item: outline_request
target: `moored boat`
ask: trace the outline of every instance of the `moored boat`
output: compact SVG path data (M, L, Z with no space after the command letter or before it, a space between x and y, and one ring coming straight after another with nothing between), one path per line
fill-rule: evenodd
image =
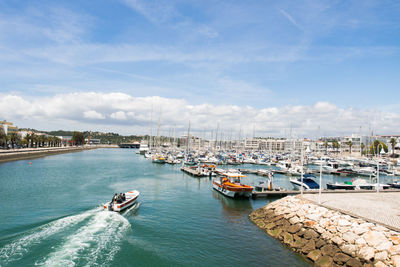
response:
M221 193L225 195L233 198L236 197L251 197L253 189L253 187L248 185L242 184L240 180L245 175L235 174L228 174L230 175L225 175L220 177L213 180L213 189L214 189Z
M343 183L344 184L336 182L334 183L326 183L327 189L336 190L355 190L356 186L351 184Z
M140 194L140 192L136 190L133 190L125 193L120 197L116 194L113 198L113 200L103 205L104 209L107 210L111 211L120 212L127 209L135 204Z
M315 178L315 176L307 174L306 173L303 177L303 179L301 179L301 177L297 179L290 179L290 182L294 188L294 189L299 190L300 190L302 186L304 190L308 190L319 189L320 185L311 178Z

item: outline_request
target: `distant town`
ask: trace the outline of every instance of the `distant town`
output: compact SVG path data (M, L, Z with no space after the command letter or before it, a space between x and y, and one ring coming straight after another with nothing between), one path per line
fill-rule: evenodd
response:
M81 132L77 131L66 131L62 130L54 131L41 131L33 129L23 128L19 128L11 122L5 120L0 122L0 147L4 149L11 148L55 147L60 146L92 145L103 144L118 145L121 147L133 147L138 148L141 142L145 142L154 146L152 147L186 147L189 142L191 148L200 148L227 149L248 151L251 150L278 152L302 151L323 154L351 155L355 156L380 154L397 158L400 153L400 135L370 135L370 136L355 134L348 136L322 137L317 140L293 138L255 137L236 140L228 140L220 138L216 135L212 140L207 140L191 134L188 142L188 135L183 135L179 137L175 137L140 135L123 136L116 133L109 133L86 131Z

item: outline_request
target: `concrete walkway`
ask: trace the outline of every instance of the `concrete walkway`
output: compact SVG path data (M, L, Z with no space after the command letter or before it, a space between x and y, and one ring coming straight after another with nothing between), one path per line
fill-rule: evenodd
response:
M355 193L325 193L321 195L321 205L328 208L334 209L353 216L361 218L367 221L378 223L394 230L400 231L400 193L390 193L380 192L379 194L375 193L365 193L361 194ZM311 194L309 195L303 195L303 198L318 204L318 194Z

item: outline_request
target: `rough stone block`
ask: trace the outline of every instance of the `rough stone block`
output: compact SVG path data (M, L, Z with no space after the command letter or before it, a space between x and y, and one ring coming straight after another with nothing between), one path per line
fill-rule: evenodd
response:
M270 235L270 236L275 237L275 238L279 236L282 231L280 228L274 228L276 229L271 229L266 232Z
M347 262L351 257L343 253L339 253L341 252L334 254L333 260L339 264L342 264Z
M331 244L328 244L324 246L321 249L322 255L326 255L332 257L337 253L339 252L339 248L335 245Z
M305 229L304 238L307 239L317 239L320 235L318 233L311 229L307 229L306 231Z
M374 231L368 231L362 236L369 246L375 247L375 248L382 243L388 241L384 234L380 232Z
M333 266L333 258L326 255L322 256L314 263L318 266L325 267L329 267Z
M325 245L326 245L326 242L321 238L319 238L316 242L316 248L320 248Z
M367 261L369 261L374 258L375 254L375 252L373 248L368 246L365 246L361 248L358 253L359 257Z
M354 244L356 239L360 237L352 232L347 232L343 234L342 239L347 242L351 244Z
M349 244L342 244L344 245L340 246L340 249L345 253L352 256L355 256L356 254L357 247L355 245Z
M387 259L388 255L387 251L380 251L382 252L375 253L375 255L374 259L378 261L385 261Z
M294 224L296 225L292 225L287 228L287 231L292 234L297 233L302 227L302 225L300 224Z
M359 246L362 246L366 245L366 241L361 237L357 239L356 238L355 244Z
M332 242L338 245L339 246L341 246L344 242L342 238L341 240L341 238L337 236L333 236L333 238L331 238Z
M315 241L313 240L308 240L302 248L302 250L301 248L302 253L307 254L312 251L315 250L316 246L315 248Z
M352 258L346 262L346 266L357 267L361 267L362 265L360 261L359 260L355 258Z
M393 265L395 267L400 267L400 255L396 255L392 257Z
M386 242L384 242L377 246L376 249L376 250L381 251L387 251L393 246L392 242L388 241Z
M388 266L381 261L377 261L379 262L374 263L374 267L386 267Z

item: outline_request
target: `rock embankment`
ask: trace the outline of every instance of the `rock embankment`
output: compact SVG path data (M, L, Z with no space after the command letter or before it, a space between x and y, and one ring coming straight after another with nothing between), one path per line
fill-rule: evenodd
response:
M394 266L400 267L400 233L379 225L332 210L313 204L306 200L296 197L289 196L279 200L252 212L249 217L258 227L264 230L271 236L281 241L292 249L310 260L315 264L319 266Z

